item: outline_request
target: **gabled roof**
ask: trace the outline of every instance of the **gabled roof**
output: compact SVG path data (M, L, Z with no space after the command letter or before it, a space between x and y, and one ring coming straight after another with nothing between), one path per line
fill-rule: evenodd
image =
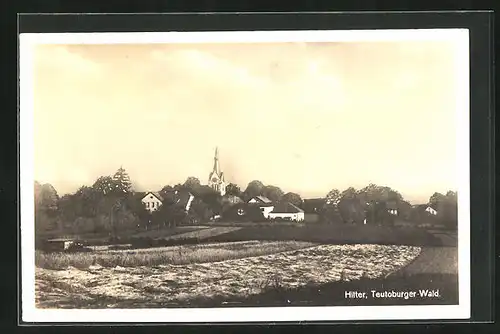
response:
M266 197L264 196L259 196L261 195L257 196L256 196L250 199L249 201L253 199L256 199L258 203L268 204L272 203L272 201Z
M162 196L158 193L160 192L148 192L146 193L145 194L145 195L141 197L141 200L148 196L148 195L152 195L156 197L158 200L162 201L164 200Z
M265 207L272 207L275 205L272 203L267 203L257 202L255 203L247 203L249 207L250 206L262 208Z
M303 210L293 204L289 202L281 202L276 205L273 210L272 213L297 213L304 212Z

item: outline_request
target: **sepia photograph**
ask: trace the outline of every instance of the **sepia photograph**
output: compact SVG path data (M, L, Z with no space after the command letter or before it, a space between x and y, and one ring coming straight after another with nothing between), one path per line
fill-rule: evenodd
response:
M467 318L470 314L469 288L468 81L468 30L445 29L441 30L404 30L265 32L21 34L20 39L21 218L23 315L38 321L196 321L202 319L226 321L277 319L294 320L357 320Z

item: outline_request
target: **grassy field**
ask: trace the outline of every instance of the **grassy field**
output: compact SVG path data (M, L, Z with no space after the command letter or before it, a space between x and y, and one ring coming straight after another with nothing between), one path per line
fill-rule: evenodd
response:
M313 247L306 243L274 245L274 250L270 248L273 243L254 242L232 244L227 246L237 253L237 248L241 249L240 254L250 255L263 249L279 253L206 263L199 262L198 250L193 247L191 259L197 263L136 266L126 267L122 265L115 266L91 265L85 269L72 266L64 270L52 270L36 267L36 278L37 306L44 308L122 308L182 306L202 306L219 301L226 302L233 300L252 300L271 291L295 291L312 286L319 287L337 282L348 284L353 281L382 279L399 270L416 258L421 251L419 247L374 245L322 245ZM300 249L283 251L285 246ZM128 252L116 252L118 257Z
M417 228L405 227L390 227L367 225L308 225L294 226L271 224L267 225L253 226L242 227L239 229L215 236L206 238L206 241L215 242L245 241L248 240L292 240L313 242L327 244L371 244L394 245L431 246L442 246L442 240L425 230Z
M299 249L314 246L314 243L289 241L267 242L252 241L250 242L239 242L220 244L212 244L166 247L140 249L136 250L107 250L95 252L67 253L60 252L56 253L46 253L38 251L35 254L35 263L37 267L47 269L62 270L72 267L83 269L93 266L114 267L118 266L125 267L154 266L170 264L177 265L195 263L215 262L274 253Z

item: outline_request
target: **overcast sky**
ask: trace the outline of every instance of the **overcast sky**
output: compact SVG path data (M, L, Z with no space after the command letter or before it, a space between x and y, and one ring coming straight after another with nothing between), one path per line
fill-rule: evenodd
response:
M196 176L205 184L213 164L214 148L219 147L221 168L225 172L227 181L236 183L243 189L253 179L310 197L323 196L333 188L362 187L370 183L391 186L412 202L425 202L434 191L456 190L456 74L454 70L455 53L452 45L441 42L346 42L337 43L101 45L41 45L35 49L35 180L53 185L60 194L74 191L81 185L91 185L98 176L112 174L122 165L128 172L137 190L160 190L164 185L182 182L189 176Z

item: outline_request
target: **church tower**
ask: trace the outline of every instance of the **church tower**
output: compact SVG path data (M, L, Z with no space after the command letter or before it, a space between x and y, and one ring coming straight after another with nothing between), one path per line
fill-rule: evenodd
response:
M226 187L227 185L224 179L224 175L220 168L219 161L218 152L218 148L215 149L214 163L212 172L209 174L208 185L210 187L216 191L222 196L224 196L226 192Z

